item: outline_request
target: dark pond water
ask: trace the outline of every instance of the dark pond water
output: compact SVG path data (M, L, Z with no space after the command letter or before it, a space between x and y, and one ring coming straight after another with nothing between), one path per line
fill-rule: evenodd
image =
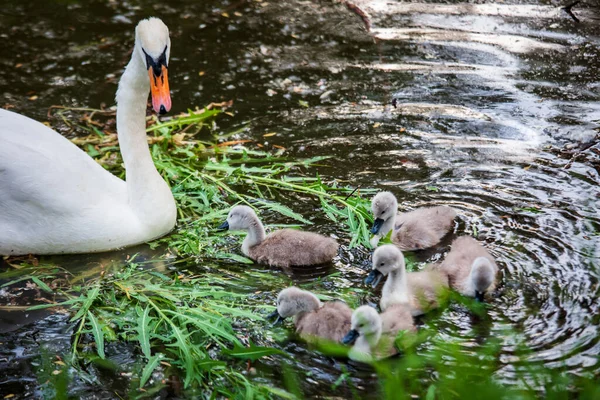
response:
M286 147L291 156L335 155L336 159L318 170L323 177L396 192L402 208L449 203L461 213L456 234L475 234L495 256L503 271L503 283L484 327L477 326L465 309L450 307L437 318L426 322L439 331L441 339L460 343L466 351L490 336L503 340L498 376L508 382L525 363L536 363L553 368L563 367L575 374L600 374L599 274L600 264L600 175L591 162L567 164L553 149L594 140L600 123L600 8L584 5L574 10L581 22L577 23L559 9L557 1L505 1L494 4L461 4L457 1L415 2L357 1L370 14L371 34L367 33L361 19L343 6L319 1L78 1L4 0L0 12L0 105L45 122L51 105L90 107L113 104L116 82L129 57L135 23L144 16L159 15L171 29L173 46L170 73L174 113L212 102L234 99L235 117L218 121L223 129L250 123L245 135L268 147L274 144ZM52 344L51 352L69 348L69 326L64 316L0 309L0 393L35 393L35 361L41 343ZM340 366L294 343L284 346L298 361L299 370L310 375L303 387L309 395L326 394L341 372ZM369 251L344 252L335 267L343 273L334 279L337 286L359 285L364 276L360 268L367 263ZM119 263L130 251L100 256L57 257L54 261L69 268L84 270L107 258ZM508 330L516 331L532 353L526 360L515 357L515 336L502 336ZM423 261L440 259L448 248L447 244L418 258ZM357 384L367 392L374 383L369 373L357 374ZM311 214L314 205L289 204L297 212ZM101 397L110 395L111 389L96 389ZM315 229L330 233L336 228L328 226ZM276 137L262 138L266 132L277 132ZM106 380L118 388L118 377Z

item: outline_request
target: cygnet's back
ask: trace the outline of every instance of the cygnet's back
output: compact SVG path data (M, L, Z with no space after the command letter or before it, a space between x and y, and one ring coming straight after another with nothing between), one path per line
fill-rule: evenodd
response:
M401 304L396 304L387 308L380 316L382 320L382 333L394 336L395 337L397 333L403 330L412 331L416 330L410 308L408 306Z
M270 234L259 244L249 249L249 257L260 263L267 264L273 266L287 267L294 266L308 266L322 264L332 261L337 254L339 246L337 242L332 238L314 233L289 229L282 229L274 232Z
M284 318L293 316L296 329L296 333L304 339L311 342L321 339L325 339L336 342L339 342L350 328L352 314L352 310L344 303L340 301L333 301L322 303L313 293L294 287L284 289L278 296L277 303L277 312L280 317Z
M466 296L476 297L476 291L483 294L491 292L496 288L496 277L498 268L493 258L486 249L473 238L468 236L463 236L454 240L451 246L451 250L447 255L439 268L443 272L448 275L450 286L454 289ZM477 269L471 274L474 266Z
M339 301L330 301L324 303L321 308L311 313L305 313L297 318L296 325L296 332L308 342L314 337L327 339L331 341L338 342L343 338L350 328L350 323L352 314L352 310L344 303Z
M407 274L408 285L412 294L411 301L411 307L413 311L413 315L419 315L436 308L440 306L439 301L440 297L448 287L448 279L446 275L439 272L440 271L427 270L412 272Z
M456 215L456 211L452 208L447 206L437 206L435 207L420 208L409 212L398 214L395 220L392 242L402 250L408 251L424 249L432 247L439 243L442 238L452 229Z

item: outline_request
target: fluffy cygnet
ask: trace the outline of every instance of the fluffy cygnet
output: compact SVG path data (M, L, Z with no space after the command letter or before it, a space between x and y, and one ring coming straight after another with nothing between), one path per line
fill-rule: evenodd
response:
M438 268L442 272L448 276L450 286L457 291L465 296L474 297L479 301L483 301L486 293L490 293L495 289L497 277L498 268L493 258L486 249L473 238L468 236L463 236L454 240L451 246L451 250Z
M339 342L350 328L350 324L352 315L352 310L344 303L340 301L335 301L321 302L313 293L294 287L290 287L281 291L277 298L277 310L268 317L272 318L277 317L275 323L281 322L285 318L290 317L294 317L294 322L296 329L296 333L305 340L310 341L325 339L336 342Z
M434 246L452 229L454 220L457 212L452 208L447 206L440 206L424 208L419 208L413 211L398 214L398 203L396 198L391 192L381 192L373 198L371 207L375 220L371 231L375 236L370 240L373 247L377 246L380 238L385 236L393 229L391 241L403 251L408 251L424 249Z
M389 306L395 304L405 304L409 306L413 316L421 315L430 310L439 306L438 301L440 296L448 286L448 277L440 271L428 268L422 271L407 273L403 254L396 246L389 244L378 247L373 254L373 269L364 282L375 287L383 277L388 276L383 288L380 304L382 310L386 311Z
M352 359L358 361L366 362L391 356L397 353L394 341L397 335L401 330L414 331L415 329L412 316L408 307L402 304L398 304L390 307L384 312L380 314L371 306L362 306L356 309L352 315L351 328L342 341L345 344L354 344L348 355Z
M241 230L246 230L248 234L242 244L242 251L245 255L259 263L282 267L299 266L308 266L329 263L337 254L339 246L335 239L314 233L290 229L278 230L265 237L265 231L263 226L253 209L243 205L238 205L231 209L226 220L218 229Z

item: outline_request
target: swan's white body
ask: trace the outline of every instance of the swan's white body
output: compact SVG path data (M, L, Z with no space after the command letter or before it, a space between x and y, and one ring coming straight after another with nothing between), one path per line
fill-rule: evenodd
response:
M158 57L170 43L166 26L158 19L143 20L136 30L136 43L132 57L120 81L117 96L117 127L121 151L126 169L126 182L109 173L85 153L61 135L40 123L21 115L0 109L0 255L79 253L105 251L145 242L166 234L173 228L176 218L176 207L171 191L154 166L148 147L145 130L145 115L150 83L142 49L152 57Z

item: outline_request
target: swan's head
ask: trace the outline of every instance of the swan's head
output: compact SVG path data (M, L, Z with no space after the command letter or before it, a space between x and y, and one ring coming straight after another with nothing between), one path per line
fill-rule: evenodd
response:
M321 302L313 293L302 290L296 287L289 287L280 292L277 298L277 310L269 316L272 317L277 317L275 324L286 318L297 315L303 312L310 312L316 310L321 306Z
M394 245L389 244L378 247L374 252L372 258L372 270L368 277L366 278L365 283L370 284L374 287L376 287L383 277L388 275L391 272L400 268L405 269L405 263L403 253Z
M370 233L379 234L381 229L385 222L391 219L393 220L397 214L398 204L396 197L391 192L380 192L372 200L371 208L374 218L374 224ZM382 234L386 234L388 232L381 232Z
M152 98L152 103L154 111L161 114L167 113L171 108L171 100L168 79L168 65L171 45L168 28L159 18L148 18L139 22L136 28L136 50L141 58L148 72L150 83Z
M380 333L382 329L382 321L380 316L376 310L370 306L366 305L358 308L353 312L351 320L351 329L342 340L342 343L347 344L353 344L359 336L369 336Z
M483 301L485 293L495 280L496 268L488 258L484 257L478 257L472 263L470 279L475 290L475 296L478 301Z
M258 217L252 208L244 205L238 205L231 209L226 220L218 229L241 230L247 230L254 224L258 221Z

